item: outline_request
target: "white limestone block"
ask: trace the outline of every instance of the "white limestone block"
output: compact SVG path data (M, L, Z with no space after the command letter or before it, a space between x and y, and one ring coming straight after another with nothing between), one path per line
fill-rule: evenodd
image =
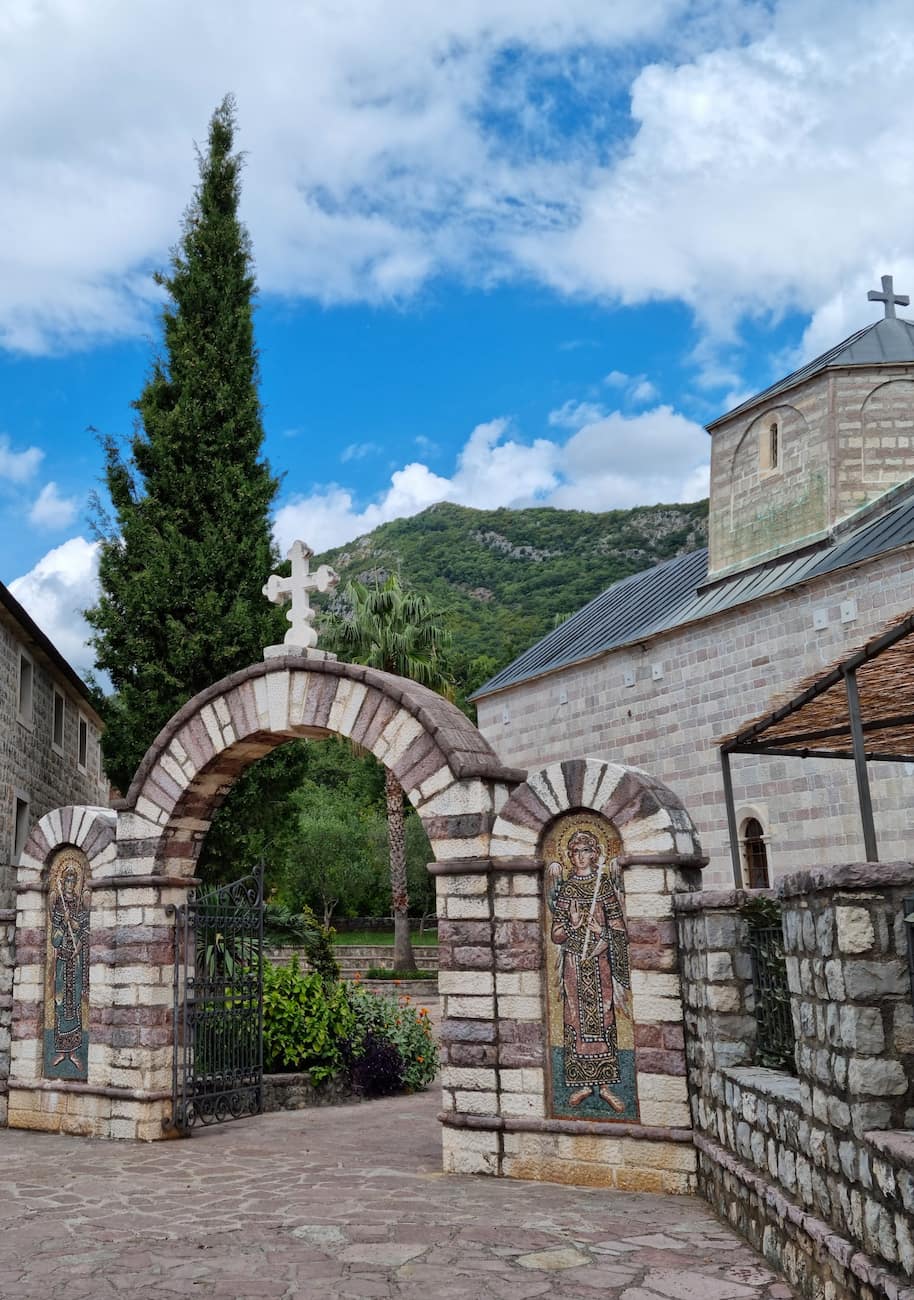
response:
M543 1008L540 996L500 995L498 1000L499 1016L522 1021L541 1021L543 1017Z
M647 1125L656 1125L680 1128L691 1128L691 1116L689 1107L686 1102L669 1101L656 1101L648 1099L643 1099L639 1097L640 1122Z
M514 920L540 920L540 901L538 897L532 896L513 897L495 896L495 915L497 919Z
M269 728L275 732L281 732L287 730L290 724L289 713L290 679L290 672L284 669L278 672L271 673L265 678L256 680L265 680L267 684L267 698L269 722Z
M448 816L489 813L492 809L492 800L490 792L481 781L476 780L460 783L455 783L433 794L421 803L422 816Z
M552 814L557 814L568 809L568 796L563 772L559 763L555 763L548 766L540 772L535 772L528 775L527 784Z
M467 1092L457 1091L455 1095L455 1107L457 1111L470 1114L495 1115L499 1113L498 1093L492 1092Z
M488 875L480 873L458 875L447 877L449 882L448 893L450 897L459 897L486 896L488 891Z
M525 971L521 972L497 972L496 977L496 990L499 995L523 995L540 997L542 989L542 979L540 971Z
M494 996L467 996L461 995L455 996L447 995L445 999L445 1016L451 1018L494 1019Z
M680 1022L683 1018L683 1008L681 1000L677 998L658 997L633 993L633 1010L635 1022L639 1024L665 1022Z
M660 1101L686 1102L688 1098L686 1080L684 1076L674 1076L637 1071L637 1090L640 1103L645 1100Z
M543 1117L545 1112L543 1095L540 1093L524 1092L511 1092L501 1094L501 1113L507 1116L524 1116L538 1118Z
M439 994L450 994L489 995L494 991L494 974L489 971L466 971L440 970L438 978Z
M643 970L633 969L631 973L631 981L633 993L638 996L652 996L668 998L681 998L681 982L679 974L650 970Z
M496 1072L493 1068L444 1066L441 1071L441 1079L442 1085L453 1089L474 1090L493 1090L497 1088Z
M328 720L328 729L341 735L350 736L362 704L369 689L364 683L345 678L340 678Z
M489 919L489 906L487 898L446 897L446 919L478 919L485 920Z
M638 893L651 893L658 894L666 892L665 885L665 873L662 867L653 867L638 866L623 869L623 887L626 895Z
M671 894L634 894L629 896L626 892L625 903L625 910L628 917L632 919L670 919L673 915Z

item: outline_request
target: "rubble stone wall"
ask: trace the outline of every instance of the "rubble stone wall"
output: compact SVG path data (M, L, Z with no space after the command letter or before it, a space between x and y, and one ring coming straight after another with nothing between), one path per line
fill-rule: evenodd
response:
M757 1067L753 984L747 949L747 923L740 910L750 891L687 894L676 899L686 1010L686 1049L700 1188L725 1219L739 1229L805 1296L865 1300L878 1296L914 1297L914 1016L902 900L914 892L914 865L905 863L845 866L797 873L781 882L782 918L791 1010L796 1038L794 1073Z

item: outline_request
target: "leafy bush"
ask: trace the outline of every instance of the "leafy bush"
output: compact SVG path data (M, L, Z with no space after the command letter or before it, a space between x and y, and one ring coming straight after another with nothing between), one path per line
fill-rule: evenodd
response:
M264 933L268 942L301 945L309 967L328 981L338 981L340 973L339 966L335 958L333 941L335 933L333 928L321 924L311 908L304 903L297 913L283 904L267 903L264 914Z
M350 1064L350 1076L353 1088L366 1097L376 1097L388 1095L401 1091L404 1083L402 1057L394 1044L379 1031L369 1030L365 1034L357 1053L353 1054Z
M342 984L327 982L318 972L303 973L294 959L289 966L279 967L266 962L263 968L263 1023L264 1067L267 1072L310 1071L313 1081L318 1083L339 1072L346 1063L347 1046L357 1033L357 1020Z
M379 1039L385 1039L397 1050L401 1061L401 1086L410 1092L422 1089L434 1078L438 1068L438 1054L427 1011L424 1007L417 1007L408 996L397 998L374 994L356 982L348 986L348 1000L355 1017L356 1028L353 1037L352 1058L350 1067L353 1077L363 1060L368 1061L363 1074L370 1074L370 1063L376 1051L370 1044ZM379 1061L379 1071L383 1063Z

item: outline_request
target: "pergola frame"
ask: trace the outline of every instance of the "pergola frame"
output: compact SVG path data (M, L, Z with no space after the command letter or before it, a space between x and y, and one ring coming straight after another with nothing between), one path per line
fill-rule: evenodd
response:
M868 862L879 861L867 764L871 761L914 761L914 641L908 640L914 632L914 613L901 619L857 651L803 685L796 695L721 742L720 753L732 863L736 887L742 887L742 871L730 760L732 754L744 754L852 760L854 764L865 850ZM868 747L882 739L886 748Z

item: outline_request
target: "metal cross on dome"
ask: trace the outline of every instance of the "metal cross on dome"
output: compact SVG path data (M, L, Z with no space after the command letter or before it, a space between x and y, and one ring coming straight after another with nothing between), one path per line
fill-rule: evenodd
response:
M313 575L309 570L309 559L314 553L304 542L296 540L286 555L291 563L291 576L287 578L272 574L263 589L263 594L273 603L281 605L291 601L291 607L286 616L290 626L284 637L284 644L310 650L317 646L318 635L311 625L315 615L308 598L309 591L326 592L338 583L339 579L334 570L326 565L321 565Z
M870 290L867 296L869 301L877 301L884 303L885 319L896 318L895 305L908 306L911 298L907 295L895 295L893 288L893 276L884 274L881 278L882 292Z

